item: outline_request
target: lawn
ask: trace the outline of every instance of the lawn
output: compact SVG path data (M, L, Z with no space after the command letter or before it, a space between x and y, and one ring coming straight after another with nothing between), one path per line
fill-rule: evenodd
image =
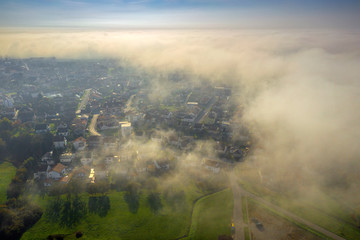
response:
M0 164L0 204L4 204L5 203L7 198L6 195L6 191L10 183L13 176L15 175L16 169L11 163L7 162L4 162Z
M102 135L109 136L115 136L115 137L119 136L119 130L118 128L116 129L108 129L100 131L99 131Z
M82 220L80 224L69 229L60 227L57 223L48 223L43 216L36 224L23 235L21 239L44 239L51 234L64 234L73 233L81 230L84 234L83 239L165 239L163 240L174 239L185 234L189 226L192 204L195 199L203 195L193 184L184 182L184 190L186 194L186 199L183 207L175 209L168 205L166 201L162 199L163 208L156 214L151 211L146 200L148 193L144 188L140 197L140 206L136 214L130 212L127 204L124 199L124 192L111 191L108 195L110 200L111 209L105 217L101 217L95 214L88 213L86 217ZM42 207L44 207L49 197L42 199L33 194L32 200L36 202ZM88 194L83 192L82 197L87 203L88 199ZM73 235L64 239L76 239Z
M218 239L218 235L226 235L231 236L231 221L233 210L233 197L232 193L230 189L227 189L220 192L210 195L199 200L195 205L189 239Z

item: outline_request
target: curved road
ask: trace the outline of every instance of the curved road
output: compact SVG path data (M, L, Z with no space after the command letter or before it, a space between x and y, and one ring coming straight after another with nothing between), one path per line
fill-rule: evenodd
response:
M89 127L89 131L91 135L96 136L101 136L101 134L96 131L96 126L97 120L99 116L99 114L94 114L90 124Z
M234 198L234 210L233 215L236 231L234 236L234 240L240 240L244 239L244 231L243 233L244 226L242 212L241 197L242 195L253 198L260 203L270 208L271 208L284 215L315 230L318 232L323 234L332 239L339 240L347 240L317 225L294 214L259 197L245 190L237 183L235 174L233 171L230 175L230 180Z

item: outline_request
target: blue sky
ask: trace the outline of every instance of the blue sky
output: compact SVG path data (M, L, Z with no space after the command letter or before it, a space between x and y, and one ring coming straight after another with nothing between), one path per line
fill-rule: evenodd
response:
M0 4L0 27L88 27L98 28L145 27L186 28L220 28L224 27L233 28L278 28L315 27L356 28L360 19L360 1L356 0L239 0L129 0L35 0L14 0L10 1L2 0Z

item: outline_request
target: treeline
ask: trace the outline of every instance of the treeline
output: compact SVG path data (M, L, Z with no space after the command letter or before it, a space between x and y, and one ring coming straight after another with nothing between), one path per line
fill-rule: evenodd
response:
M6 208L0 208L0 239L4 240L8 240L19 239L25 231L34 225L41 217L43 212L41 208L26 201L26 199L12 199L7 202Z
M7 189L7 202L0 210L0 239L19 239L23 233L37 222L41 217L43 213L41 208L27 201L26 196L23 194L27 186L27 180L31 178L37 166L37 161L43 154L51 149L52 145L52 135L34 135L31 127L17 122L12 122L5 118L0 120L0 162L5 160L11 163L17 167L16 173Z
M22 196L24 191L26 187L26 181L33 173L34 164L36 164L35 159L31 157L24 161L21 165L17 170L15 175L12 180L7 190L7 198L6 207L0 209L0 220L1 224L0 229L0 239L19 239L23 233L37 222L41 217L43 212L41 208L27 201L26 196Z
M110 209L110 199L106 195L109 190L110 186L107 181L100 181L94 184L87 184L78 180L74 180L66 184L57 183L52 185L49 189L48 194L51 197L47 204L44 217L48 222L57 223L62 227L70 228L79 224L84 217L89 213L96 214L102 217L105 217ZM86 191L89 195L87 204L78 194Z
M52 146L52 134L44 134L38 135L33 133L32 127L24 124L20 124L19 122L12 122L6 118L0 119L0 162L6 160L12 163L18 167L27 159L31 157L38 159L45 153L51 150Z
M51 222L55 222L59 223L63 227L71 227L79 223L83 217L87 215L87 209L86 204L78 195L74 195L68 194L65 200L60 197L56 197L49 201L45 212L45 216L47 220Z

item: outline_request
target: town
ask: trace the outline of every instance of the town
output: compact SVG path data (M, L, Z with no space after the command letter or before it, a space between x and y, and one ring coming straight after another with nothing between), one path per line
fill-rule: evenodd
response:
M242 141L232 141L232 126L231 122L235 109L231 102L231 89L224 86L192 86L185 75L180 72L173 73L166 78L176 87L169 89L169 94L162 99L149 99L153 89L149 87L151 75L133 68L120 68L114 60L85 61L81 60L60 60L43 58L21 59L2 59L0 65L2 75L1 90L1 117L24 124L33 130L34 134L51 135L52 147L37 160L37 166L34 170L34 179L47 187L57 182L67 183L73 178L81 178L93 183L98 179L108 178L111 169L128 177L133 177L143 173L157 174L171 169L180 164L206 169L215 174L228 167L235 161L240 161L249 149L249 141L244 128ZM181 152L189 152L195 147L195 141L211 139L214 143L215 154L207 156L190 163L180 161ZM152 150L140 149L143 142L151 142L164 151L169 148L166 156L160 156L156 159L148 156Z

